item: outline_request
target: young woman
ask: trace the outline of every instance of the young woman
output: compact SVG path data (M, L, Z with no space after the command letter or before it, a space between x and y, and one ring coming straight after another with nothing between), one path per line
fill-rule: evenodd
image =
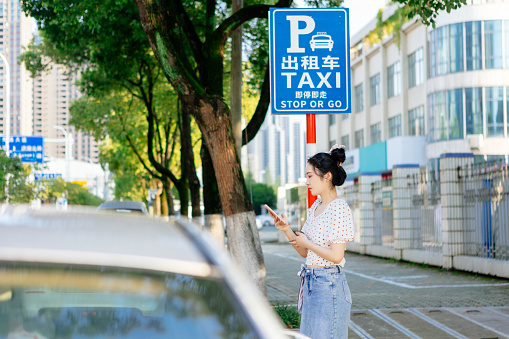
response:
M335 187L343 184L347 175L341 165L345 159L345 147L334 145L328 153L318 153L308 160L306 168L306 184L313 196L319 196L315 202L308 210L308 218L300 232L293 233L283 213L280 217L272 211L268 211L274 219L276 227L287 235L289 242L302 257L306 258L306 265L302 265L299 275L302 279L301 287L299 293L299 309L301 313L301 325L300 332L313 339L328 338L347 338L352 300L347 281L343 269L345 262L345 243L353 240L354 232L353 220L350 208L346 202L338 197Z

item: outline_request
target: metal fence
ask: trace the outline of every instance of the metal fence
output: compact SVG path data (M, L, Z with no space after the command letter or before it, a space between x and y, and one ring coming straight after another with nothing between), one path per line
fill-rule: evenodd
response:
M372 194L374 213L374 223L375 245L393 246L393 221L392 198L392 178L383 178L383 180L372 183Z
M462 238L460 251L462 255L501 260L509 260L509 164L499 161L489 163L462 165L459 161L457 168L454 172L453 177L457 177L457 181L453 179L452 185L458 185L460 193L458 197L461 208L452 219L461 221L454 224ZM412 248L441 253L443 248L442 239L442 218L440 180L440 172L438 166L421 167L419 173L412 176L408 182L411 200L404 208L409 207L412 224ZM394 237L393 222L392 193L392 179L382 179L371 184L371 192L374 226L374 241L375 245L392 246ZM353 214L355 231L354 242L360 242L361 207L360 203L359 184L339 188L339 194L348 202ZM455 192L450 199L454 199Z
M359 185L355 184L350 186L344 186L346 187L341 186L338 193L348 204L352 212L354 220L354 242L360 242L360 210L358 186Z
M414 224L414 232L413 237L415 248L435 252L441 252L442 248L441 208L440 201L440 187L437 173L434 171L427 172L426 168L421 168L419 174L412 177L410 183L410 188L412 193L411 214L411 218Z
M509 175L508 164L494 162L490 164L486 163L467 166L458 170L458 179L460 183L463 196L462 218L464 227L463 234L464 251L465 255L502 260L509 260Z

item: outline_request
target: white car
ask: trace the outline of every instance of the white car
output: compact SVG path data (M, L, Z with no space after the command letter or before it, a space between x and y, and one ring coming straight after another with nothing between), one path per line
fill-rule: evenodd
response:
M268 214L264 214L258 215L256 217L257 223L258 225L258 221L262 226L274 226L274 219L267 213ZM276 213L278 212L276 211L275 211Z
M234 267L226 252L208 235L192 224L179 221L170 223L135 215L111 214L92 212L58 211L32 211L28 209L9 208L0 214L0 338L216 338L283 338L294 335L286 332L263 295L244 278L244 274Z
M142 214L148 216L149 214L147 209L144 203L140 201L121 201L114 200L103 203L96 208L99 211L106 211L120 213L127 213Z

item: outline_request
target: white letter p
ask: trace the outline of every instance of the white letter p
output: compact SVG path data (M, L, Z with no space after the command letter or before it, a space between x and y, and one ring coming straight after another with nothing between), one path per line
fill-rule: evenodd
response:
M315 26L315 22L311 17L307 16L287 16L286 18L290 23L290 32L291 44L290 48L286 48L288 53L304 53L305 49L299 47L299 35L309 34L314 30ZM299 29L299 22L302 21L306 23L306 25L303 29Z

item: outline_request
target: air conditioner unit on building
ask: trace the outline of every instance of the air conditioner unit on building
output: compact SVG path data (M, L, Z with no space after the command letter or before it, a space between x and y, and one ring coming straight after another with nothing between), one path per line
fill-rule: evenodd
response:
M471 150L480 150L483 146L483 135L481 134L477 134L475 135L467 135L467 139L468 145Z

